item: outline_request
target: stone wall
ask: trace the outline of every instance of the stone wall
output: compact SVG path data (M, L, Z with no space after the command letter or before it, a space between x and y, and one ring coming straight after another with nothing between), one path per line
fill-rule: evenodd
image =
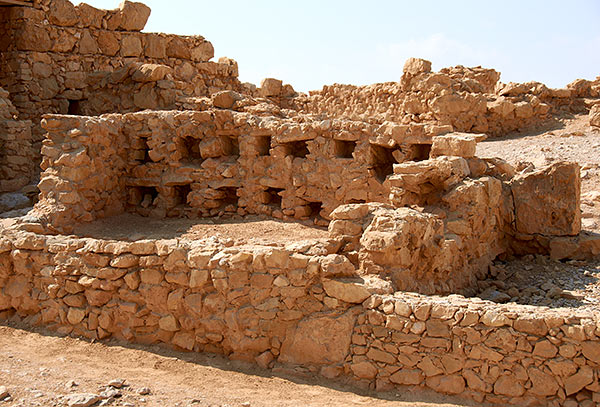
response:
M475 158L476 142L486 136L458 133L434 135L448 128L413 125L372 126L362 122L292 120L212 108L205 111L170 111L104 115L100 117L46 116L42 123L49 134L44 142L40 201L31 213L51 232L70 232L75 225L125 212L156 218L175 217L192 218L256 214L329 226L343 241L342 251L352 264L365 272L391 280L395 289L434 293L468 292L487 273L490 262L500 254L517 251L548 254L553 238L578 236L581 228L579 209L579 167L575 164L558 164L542 170L517 175L513 168L501 160ZM373 201L388 204L373 206Z
M5 192L16 191L29 183L34 174L35 156L32 146L31 127L31 121L20 121L16 120L17 114L16 110L8 98L8 93L0 87L0 192Z
M505 85L497 81L501 75L493 69L456 67L445 68L438 72L431 72L431 65L429 61L411 58L406 63L400 82L379 83L367 86L339 85L324 86L321 91L311 91L309 96L301 95L295 98L296 107L300 112L334 117L341 117L381 124L387 121L402 123L419 122L453 126L455 131L478 133L483 132L492 136L497 136L541 125L549 121L552 114L563 112L585 112L587 108L585 98L598 98L600 94L600 83L581 80L575 81L565 89L549 89L541 83L534 82L521 84L510 83Z
M349 275L328 239L305 245L238 246L227 247L217 239L189 241L179 239L129 242L18 233L6 233L0 240L0 318L15 311L30 324L43 324L60 333L102 339L113 337L143 344L169 344L189 351L222 353L231 358L253 361L264 367L318 374L378 390L417 386L503 405L586 405L600 401L600 322L596 314L560 309L499 304L459 296L431 297L406 293L390 294L389 285L376 277Z
M212 109L204 111L139 112L122 115L107 115L95 118L68 116L46 116L43 125L48 132L42 153L41 207L51 218L56 212L53 205L60 203L69 219L53 218L50 223L58 228L106 216L105 209L114 205L146 216L161 217L183 216L203 217L229 213L255 213L286 219L316 219L317 223L325 224L330 212L343 203L387 201L386 177L393 173L393 165L398 162L427 159L433 136L448 128L418 125L395 128L393 137L389 128L342 120L310 121L264 117L222 109ZM112 183L101 181L106 174L118 174ZM110 192L112 199L105 199Z
M123 8L109 11L96 9L86 4L75 6L66 0L36 2L35 7L13 7L0 9L0 29L2 33L0 71L0 85L7 89L22 118L33 121L35 141L40 141L42 132L39 124L42 114L53 113L94 115L111 112L123 112L159 106L137 105L131 102L130 88L120 83L133 62L154 63L169 66L172 71L171 81L159 89L168 100L175 99L175 91L184 96L206 96L218 90L239 88L236 62L225 58L222 62L209 62L214 54L212 44L200 36L181 36L141 32L151 11L144 4L125 1ZM148 86L135 89L143 95L157 91L152 83L152 89ZM99 87L113 90L97 96Z

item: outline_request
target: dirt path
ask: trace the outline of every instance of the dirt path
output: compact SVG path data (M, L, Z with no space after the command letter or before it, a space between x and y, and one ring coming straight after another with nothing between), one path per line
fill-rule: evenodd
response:
M141 346L112 343L91 343L71 338L59 338L46 331L32 332L4 325L0 329L0 386L6 386L10 394L10 400L0 401L0 406L56 406L69 405L65 396L84 393L99 396L113 379L124 379L126 386L113 391L121 395L103 402L113 406L284 406L470 406L478 405L424 391L412 392L408 390L401 392L372 394L322 379L316 380L310 377L290 376L282 372L278 374L217 356L178 352L156 346L143 350ZM141 395L143 387L149 389L150 394Z

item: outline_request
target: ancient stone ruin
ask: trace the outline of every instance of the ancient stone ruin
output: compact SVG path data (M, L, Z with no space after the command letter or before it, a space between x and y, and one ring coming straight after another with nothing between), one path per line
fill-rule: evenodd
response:
M17 314L33 325L41 324L62 333L96 339L116 338L144 344L168 344L194 352L213 352L258 363L261 367L286 366L382 391L399 386L421 386L490 403L564 405L573 400L600 401L600 319L593 313L489 302L475 297L477 282L489 275L493 259L516 255L544 254L556 259L586 259L600 254L600 238L581 231L579 164L559 163L543 168L515 168L501 159L476 157L476 145L484 139L547 124L560 112L590 112L590 124L599 126L600 81L577 80L564 89L550 89L539 83L501 84L496 70L457 66L432 73L430 61L408 59L399 82L367 86L333 85L305 95L271 77L257 87L239 82L237 62L226 57L212 63L213 47L205 38L141 32L151 12L144 4L126 1L114 10L99 10L85 4L74 6L67 0L35 0L28 6L0 7L0 86L0 191L17 191L39 177L39 200L34 209L0 234L0 319ZM251 244L215 238L188 238L112 240L76 234L79 226L128 213L154 219L237 219L252 216L321 227L322 238Z

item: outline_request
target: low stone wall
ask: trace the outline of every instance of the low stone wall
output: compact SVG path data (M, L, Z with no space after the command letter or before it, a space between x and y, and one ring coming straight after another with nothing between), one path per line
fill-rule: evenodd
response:
M366 276L342 277L346 271L332 241L326 239L308 244L228 247L217 239L190 241L180 239L128 242L7 232L0 239L0 319L15 311L32 324L43 324L57 332L97 339L113 337L144 344L165 343L190 351L223 353L231 358L253 361L264 367L292 368L353 382L357 385L384 391L405 385L427 387L441 393L456 394L498 404L531 405L592 405L600 400L600 322L597 315L562 309L497 304L459 296L433 297L403 293L391 294L385 281Z

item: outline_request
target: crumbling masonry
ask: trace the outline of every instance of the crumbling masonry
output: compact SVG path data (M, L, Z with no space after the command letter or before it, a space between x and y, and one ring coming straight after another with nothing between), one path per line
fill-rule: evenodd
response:
M579 165L570 162L520 172L502 160L475 157L476 143L486 138L547 123L559 111L585 112L600 95L600 81L575 81L566 89L549 89L538 83L502 85L493 69L455 67L432 73L429 61L409 59L399 82L360 87L335 84L305 96L277 79L265 79L260 88L238 82L236 62L226 57L212 63L213 47L203 38L141 32L151 11L143 4L126 1L116 10L107 11L62 0L37 0L27 7L0 7L1 56L0 131L0 190L18 190L36 176L34 160L41 161L40 200L31 213L0 235L0 318L17 313L32 324L43 324L64 333L98 339L113 337L141 343L165 343L196 352L215 352L255 362L264 367L297 366L322 375L381 390L402 386L426 386L437 391L502 404L541 403L560 406L572 398L600 401L600 319L584 312L498 304L470 297L496 257L540 252L558 259L586 258L600 254L600 239L581 232ZM128 212L151 218L196 218L256 215L328 227L328 238L290 244L232 245L217 238L119 241L69 235L78 225Z

